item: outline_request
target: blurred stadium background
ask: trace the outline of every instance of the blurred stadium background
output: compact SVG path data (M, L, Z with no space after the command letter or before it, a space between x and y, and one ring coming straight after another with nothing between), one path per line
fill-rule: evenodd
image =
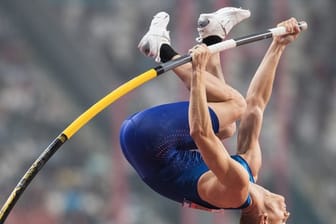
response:
M289 223L302 224L336 224L336 184L334 162L336 158L336 65L335 56L336 42L335 19L336 2L332 0L258 0L193 0L174 1L154 0L38 0L32 1L0 0L0 201L2 205L18 181L38 156L57 135L92 104L123 83L156 65L152 60L141 55L137 49L137 43L146 31L153 15L158 11L165 10L171 15L170 29L173 46L183 53L195 44L197 16L202 12L211 12L223 6L233 6L251 9L251 18L235 28L229 37L236 37L265 30L292 16L307 21L310 27L286 52L281 62L271 102L266 112L261 142L264 152L264 162L260 182L274 191L286 195L291 217ZM120 124L125 117L138 110L158 104L187 99L187 92L173 73L169 73L148 83L122 98L96 117L57 152L36 177L17 203L6 223L11 224L81 223L110 224L169 224L238 223L239 211L227 211L222 214L212 214L186 209L156 194L143 184L121 155L118 140ZM244 93L270 41L265 40L222 53L223 65L228 83ZM234 138L225 142L233 153L236 142Z

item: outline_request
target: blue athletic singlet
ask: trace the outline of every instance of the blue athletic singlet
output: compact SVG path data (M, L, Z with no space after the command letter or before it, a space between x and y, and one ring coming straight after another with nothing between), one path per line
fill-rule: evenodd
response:
M145 183L155 191L164 196L180 203L185 201L189 201L210 209L217 209L216 207L209 204L201 199L197 191L197 183L201 175L209 170L190 135L188 119L189 102L180 102L176 103L166 104L150 108L141 112L134 114L124 121L121 128L120 137L120 142L122 150L126 158L136 171ZM241 164L248 172L250 176L250 181L254 182L251 171L247 163L242 157L236 155L231 157ZM209 108L213 129L217 134L219 127L219 123L216 114ZM250 202L250 196L243 206L244 207L248 206Z

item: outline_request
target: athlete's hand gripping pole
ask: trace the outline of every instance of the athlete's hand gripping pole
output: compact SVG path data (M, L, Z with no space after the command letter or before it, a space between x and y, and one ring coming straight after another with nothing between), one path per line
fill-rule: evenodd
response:
M50 144L35 161L21 179L16 186L1 209L0 214L0 224L4 223L7 217L17 201L32 180L45 164L60 147L86 124L99 113L110 105L115 101L136 88L162 74L183 64L190 62L192 58L191 55L185 55L175 60L164 63L141 74L130 80L111 92L88 109L75 120L56 138ZM279 36L287 34L285 27L277 27L264 32L233 39L227 40L208 47L212 53L219 52L228 49L234 48L238 46L277 36ZM307 23L301 21L299 24L301 31L307 29Z

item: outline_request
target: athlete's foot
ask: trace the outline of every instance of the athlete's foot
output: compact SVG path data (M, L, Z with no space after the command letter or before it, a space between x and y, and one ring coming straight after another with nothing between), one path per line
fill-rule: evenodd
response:
M226 37L233 27L250 16L250 11L238 8L230 7L227 7L220 9L213 13L201 14L198 19L198 29L199 36L196 40L199 42L202 42L209 46L210 45L215 44L222 41ZM215 76L221 80L225 82L221 65L220 60L220 54L216 53L211 56L207 65L207 71Z
M151 22L148 32L144 35L140 42L139 41L138 47L141 52L147 56L154 58L156 62L161 62L160 53L160 49L163 44L167 44L170 45L170 40L169 31L167 31L167 26L169 22L169 16L170 15L165 12L159 12L154 16L152 21Z
M212 41L220 41L224 39L235 25L246 19L250 16L250 11L239 8L231 7L225 7L220 9L213 13L201 14L198 20L198 26L197 31L198 29L199 36L196 40L199 42L204 42L204 39L209 37L215 39Z

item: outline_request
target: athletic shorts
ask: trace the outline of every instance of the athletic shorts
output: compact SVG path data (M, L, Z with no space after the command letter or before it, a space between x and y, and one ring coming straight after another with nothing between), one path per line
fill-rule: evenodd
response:
M198 180L202 174L209 170L190 135L188 119L189 102L178 102L156 106L132 115L122 123L120 135L120 142L123 153L126 158L146 184L155 191L163 196L180 203L188 201L201 205L208 208L217 208L200 199L197 189ZM217 133L219 129L219 124L217 116L210 107L209 111L214 132ZM234 159L242 164L239 158L243 159L236 155Z

